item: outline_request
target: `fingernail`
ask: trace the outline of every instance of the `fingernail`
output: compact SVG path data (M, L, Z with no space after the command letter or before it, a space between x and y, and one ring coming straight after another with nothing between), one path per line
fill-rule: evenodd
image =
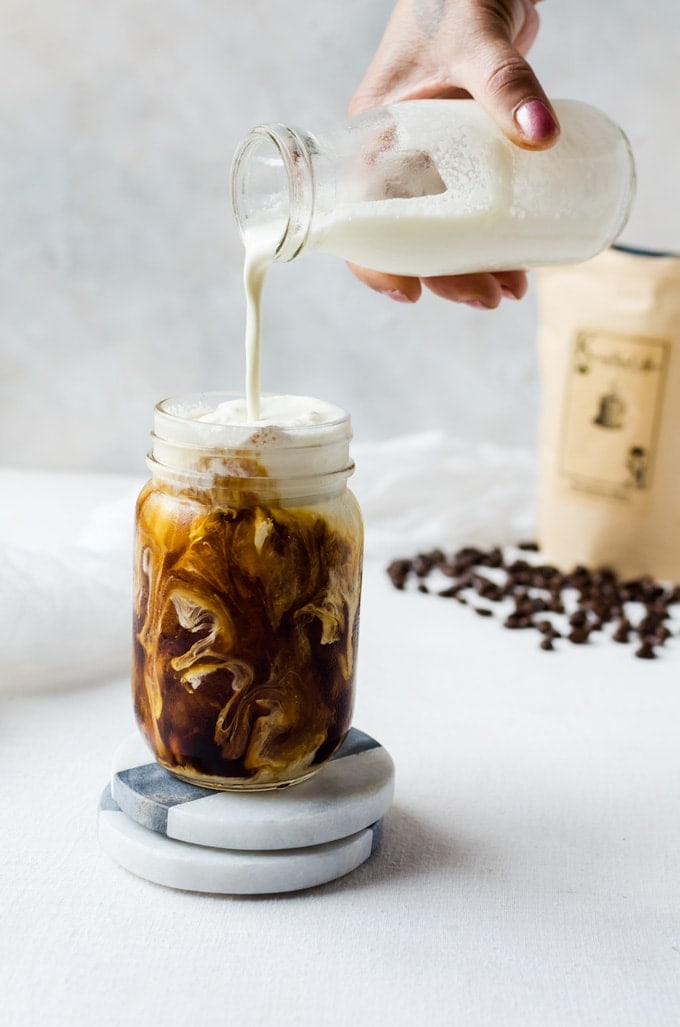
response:
M521 133L527 140L536 141L541 141L552 138L558 131L558 125L550 110L541 100L533 99L521 104L514 113L514 119Z
M477 309L484 310L489 309L485 304L479 301L473 300L468 301L464 301L468 306Z
M379 290L381 294L397 302L406 303L412 303L413 301L405 294L399 290L395 289L388 289L384 290Z
M510 299L517 300L519 299L512 290L505 286L501 286L501 291L503 296Z

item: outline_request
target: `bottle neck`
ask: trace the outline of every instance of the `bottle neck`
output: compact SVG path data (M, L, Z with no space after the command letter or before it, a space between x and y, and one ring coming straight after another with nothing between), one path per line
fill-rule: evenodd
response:
M312 156L316 149L314 138L284 124L269 124L256 127L242 141L234 156L231 172L231 187L233 211L243 239L251 229L268 235L273 260L284 262L292 260L301 252L307 240L314 212L315 190Z

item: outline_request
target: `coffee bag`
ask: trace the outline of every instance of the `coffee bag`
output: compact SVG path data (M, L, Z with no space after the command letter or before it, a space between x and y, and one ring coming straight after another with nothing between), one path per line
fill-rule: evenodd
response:
M581 265L544 269L536 274L539 311L538 346L542 385L539 436L538 537L544 559L566 570L577 564L609 567L621 575L651 574L658 578L680 580L680 257L614 248Z

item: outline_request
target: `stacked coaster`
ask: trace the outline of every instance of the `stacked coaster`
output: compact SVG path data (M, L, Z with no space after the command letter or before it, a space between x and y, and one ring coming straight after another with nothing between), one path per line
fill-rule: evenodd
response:
M347 874L363 863L377 846L382 818L393 800L394 765L387 751L371 737L352 727L339 751L316 775L303 783L279 790L258 792L219 792L185 783L158 765L140 736L134 735L124 741L114 755L112 780L100 799L98 823L100 843L109 856L132 873L161 885L192 891L238 895L283 893L320 885Z

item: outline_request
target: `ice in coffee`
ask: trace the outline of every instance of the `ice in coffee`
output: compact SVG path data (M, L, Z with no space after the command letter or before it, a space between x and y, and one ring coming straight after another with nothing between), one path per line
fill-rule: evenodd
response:
M167 400L156 407L150 467L151 477L138 499L135 558L133 693L137 721L161 765L190 782L220 789L270 789L302 781L320 768L340 746L351 723L354 695L362 556L362 528L360 510L346 483L353 467L349 454L350 418L340 408L304 397L264 397L257 425L248 422L245 400L217 393Z

